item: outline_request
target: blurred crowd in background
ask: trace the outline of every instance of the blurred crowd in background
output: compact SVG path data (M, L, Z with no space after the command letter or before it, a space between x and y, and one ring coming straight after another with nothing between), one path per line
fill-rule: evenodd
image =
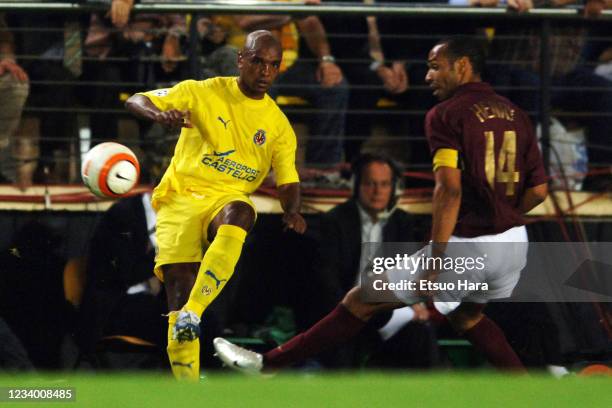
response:
M144 167L142 182L154 184L166 165L177 133L135 121L123 109L124 100L133 92L167 87L187 78L199 79L237 74L236 55L247 32L260 28L272 30L282 41L284 52L280 76L271 93L296 127L300 147L298 160L304 181L315 187L346 188L342 170L362 151L378 151L391 155L408 169L428 172L430 168L422 124L424 113L436 102L424 81L426 53L434 42L451 34L472 34L489 39L489 63L485 79L531 114L535 126L541 127L540 21L509 17L536 7L578 7L577 19L551 21L549 44L551 123L551 175L568 177L556 184L562 188L600 190L609 185L610 149L608 140L612 124L611 59L609 28L599 16L607 6L606 0L571 1L493 0L453 0L447 5L461 7L508 7L507 18L484 19L413 16L400 14L371 16L347 14L297 15L226 15L133 13L134 0L81 0L80 4L101 4L107 10L95 13L7 12L0 13L0 85L3 91L3 115L0 125L1 178L24 189L33 183L78 183L81 154L100 141L116 140L135 149ZM438 1L418 1L422 5L440 6L447 3ZM385 1L383 5L410 5L408 1ZM326 5L327 1L309 0L305 3ZM334 1L332 5L351 5L355 2ZM142 0L142 4L161 2Z
M213 336L223 334L250 346L264 348L279 344L323 315L354 282L358 268L360 240L350 241L366 229L355 205L368 197L359 184L351 186L349 163L369 152L379 153L380 177L398 178L386 159L401 163L401 169L429 173L432 166L423 131L423 114L436 103L425 81L427 51L443 36L468 33L488 39L490 61L484 78L531 115L535 128L541 129L540 24L535 20L510 18L481 19L394 15L365 16L349 14L297 15L226 15L133 13L134 0L83 0L79 3L103 3L106 10L92 14L12 11L0 12L0 88L2 92L0 126L0 180L25 190L33 184L79 183L80 156L98 142L115 140L135 150L142 164L142 183L155 184L169 161L178 132L134 120L122 106L133 92L169 87L182 80L237 75L236 57L247 32L265 28L278 34L284 49L281 73L271 93L296 128L299 143L298 162L305 187L354 189L350 201L322 217L309 217L310 231L306 236L284 235L277 218L261 214L238 267L244 269L202 319L206 353ZM0 360L0 366L21 369L59 369L83 365L106 368L159 368L165 365L165 297L159 281L152 275L155 219L146 194L121 200L103 215L80 220L78 236L87 241L81 257L65 256L66 237L42 221L22 222L1 256L0 343L12 361ZM579 7L579 19L551 21L549 56L551 88L550 171L558 188L604 190L610 187L612 120L612 38L609 27L597 18L608 5L608 0L507 0L451 0L448 5L460 7L508 7L508 16L538 7ZM430 304L373 322L363 336L342 351L305 364L309 367L354 368L358 367L421 368L479 365L479 357L469 354L460 340L438 341L451 335ZM512 304L489 307L525 363L533 367L561 366L579 355L582 359L609 357L610 342L592 305ZM427 241L427 218L394 212L395 221L381 223L378 241ZM373 168L352 169L363 180ZM23 301L31 293L41 294L24 309ZM203 366L216 366L208 353L203 358ZM418 4L446 5L445 1L422 1ZM325 0L307 0L308 4L326 4ZM385 0L386 4L412 2Z

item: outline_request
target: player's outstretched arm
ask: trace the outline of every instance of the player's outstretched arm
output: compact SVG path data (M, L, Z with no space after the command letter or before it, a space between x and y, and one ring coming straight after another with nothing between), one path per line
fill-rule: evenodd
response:
M455 168L445 167L439 167L435 172L435 185L432 203L432 236L431 238L434 243L447 243L451 236L455 228L461 203L462 188L461 187L461 170Z
M529 188L528 188L522 198L520 205L520 210L524 215L540 204L545 200L548 194L548 185L545 183Z
M278 186L279 198L284 213L283 218L283 222L285 225L285 229L291 229L301 234L305 232L307 226L306 222L300 213L301 200L300 183L289 183Z
M172 110L162 111L156 107L148 97L140 94L134 94L127 100L125 105L128 110L137 117L150 120L159 123L168 128L192 127L190 120L190 112L173 109Z

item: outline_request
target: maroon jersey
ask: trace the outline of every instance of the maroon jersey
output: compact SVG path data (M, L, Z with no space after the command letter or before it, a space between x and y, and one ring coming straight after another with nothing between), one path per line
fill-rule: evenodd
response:
M432 156L440 148L456 149L459 153L459 167L462 171L462 199L458 222L454 231L455 236L470 237L500 233L512 227L525 224L518 206L526 189L547 182L541 156L531 122L526 114L507 99L495 93L488 83L467 83L460 86L452 97L438 104L427 113L425 127Z

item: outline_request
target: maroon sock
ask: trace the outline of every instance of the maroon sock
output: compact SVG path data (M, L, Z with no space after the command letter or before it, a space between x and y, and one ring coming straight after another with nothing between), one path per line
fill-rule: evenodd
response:
M526 371L524 366L515 352L509 344L502 330L491 320L485 316L473 327L465 332L465 336L477 350L484 354L491 364L496 367L503 370L522 371Z
M280 368L288 366L302 361L309 357L314 356L325 350L341 343L353 337L365 326L365 322L361 320L348 311L344 305L338 303L338 306L322 319L305 332L299 334L280 346L264 354L264 367L268 369Z

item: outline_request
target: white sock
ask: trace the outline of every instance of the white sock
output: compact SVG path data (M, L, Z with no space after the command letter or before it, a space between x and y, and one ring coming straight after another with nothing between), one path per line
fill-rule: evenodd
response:
M381 328L378 331L384 342L393 336L401 329L412 320L415 314L412 308L408 306L402 308L393 310L392 316L388 322Z

